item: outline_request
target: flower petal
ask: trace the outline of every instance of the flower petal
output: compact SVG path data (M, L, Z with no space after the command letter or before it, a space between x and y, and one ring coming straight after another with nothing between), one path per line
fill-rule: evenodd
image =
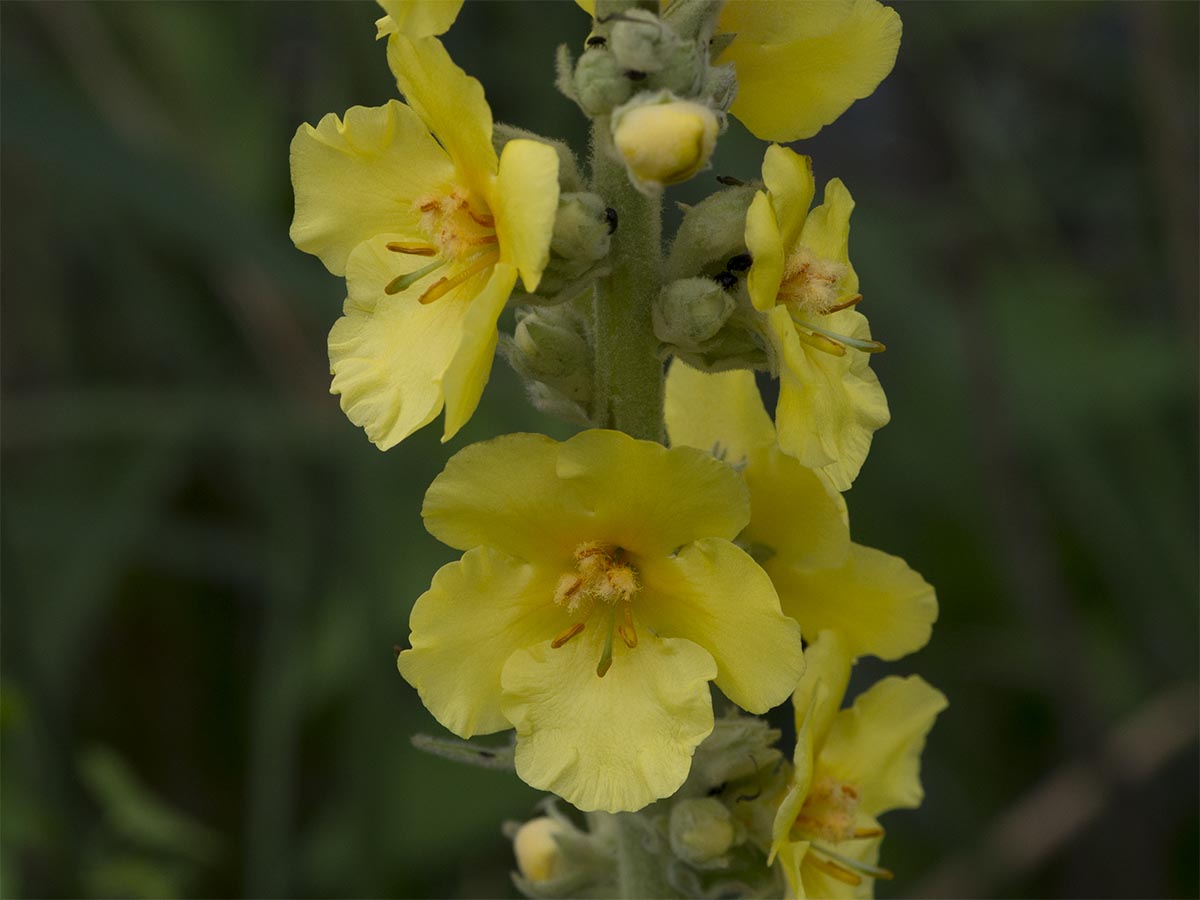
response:
M799 155L788 148L773 144L766 149L762 169L763 180L768 190L772 206L775 212L785 253L791 249L800 238L815 192L815 186L811 157Z
M753 262L747 276L747 287L755 308L764 311L772 309L775 305L783 275L785 260L785 249L776 216L768 195L764 192L757 192L747 212L745 227L745 243Z
M557 650L544 643L515 653L502 670L503 712L517 730L516 766L519 776L533 787L557 794L584 811L630 812L677 791L687 777L695 747L711 732L714 723L709 682L716 674L716 666L708 652L687 641L645 635L634 651L615 641L612 665L604 677L597 677L596 667L602 651L603 630L590 628Z
M807 633L827 628L836 630L843 638L851 656L873 655L886 660L894 660L920 649L928 642L938 610L934 589L902 559L859 544L852 544L848 560L838 568L807 570L788 565L786 560L769 560L765 565L779 593L784 611L798 620Z
M463 325L462 338L453 360L445 372L443 383L446 407L446 416L443 442L450 440L470 418L477 407L483 391L489 379L498 337L497 322L517 280L517 270L507 263L499 262L493 267L485 284L478 286L482 273L464 284L458 291L464 293L479 290L472 298ZM432 304L444 302L445 297Z
M442 378L458 352L468 314L468 302L455 294L424 306L416 299L423 284L435 277L435 272L416 282L413 289L397 295L387 295L383 289L392 279L427 262L422 258L389 252L385 244L401 236L383 234L359 245L351 255L347 267L349 295L342 318L335 323L328 337L333 394L339 394L342 409L354 424L364 428L370 440L385 451L434 419L443 407Z
M831 725L841 706L849 681L853 659L840 635L834 631L826 629L819 632L814 640L810 641L805 651L806 669L793 695L794 720L798 735L806 733L811 745L808 749L810 758L814 748L819 749L826 741ZM796 758L795 765L800 769L800 757Z
M453 24L463 5L463 0L376 0L387 15L377 22L377 39L393 33L402 33L414 39L445 33Z
M534 292L550 257L550 245L559 199L558 154L550 145L528 139L513 139L506 144L500 158L493 207L502 259L516 266L528 292Z
M342 120L332 113L322 118L316 127L301 124L291 144L291 170L295 196L295 213L289 236L300 250L317 255L333 274L344 275L349 255L360 243L381 233L415 233L421 216L415 201L450 182L454 174L451 162L413 110L395 100L381 107L352 107Z
M865 461L874 431L890 421L886 398L870 365L869 355L850 348L840 357L802 346L787 310L779 306L768 313L768 335L781 362L780 369L780 396L776 411L776 423L780 448L808 467L820 469L840 492L848 489ZM869 339L870 334L865 317L849 308L828 317L830 328L850 337Z
M402 34L393 34L388 41L388 61L400 89L409 103L445 148L458 170L458 180L467 185L480 197L490 196L492 178L497 170L497 157L492 142L492 115L480 83L468 75L453 62L441 42L435 37L425 37L414 41Z
M658 635L686 638L711 653L718 666L716 684L733 703L757 715L783 702L794 690L804 669L800 626L782 614L770 580L747 553L725 540L703 539L682 548L676 557L645 559L640 568L644 592L635 599L635 618L645 620Z
M772 45L821 36L836 30L852 12L856 0L728 0L722 8L718 24L718 33L733 34L739 39L754 44Z
M850 553L850 540L845 500L821 474L772 446L755 450L742 472L751 494L751 522L738 540L771 571L770 564L785 564L808 568L829 568L841 565Z
M666 381L665 416L668 433L673 446L688 446L709 452L735 466L743 462L755 448L774 445L775 427L765 409L752 372L745 370L734 370L708 375L674 358L669 368Z
M850 271L837 282L841 295L852 295L858 292L859 280L849 258L849 244L850 218L856 203L840 179L830 179L825 188L822 204L814 209L805 220L799 242L819 257L836 261L847 266Z
M858 697L853 707L837 714L818 760L818 769L839 781L856 785L861 796L860 811L874 817L895 808L916 808L924 797L919 777L920 757L928 733L938 713L948 706L945 696L918 676L903 678L892 676L882 680Z
M801 876L807 896L824 900L869 900L875 896L874 888L875 880L864 873L860 884L852 885L834 878L812 862L814 853L819 855L819 851L814 847L801 866ZM877 866L882 837L846 842L837 845L836 852L865 866L872 867ZM858 827L870 830L878 827L878 823L869 817L862 816L855 822Z
M749 497L738 472L708 454L690 447L665 448L654 442L637 440L618 431L586 430L567 441L560 448L557 467L558 476L569 483L582 503L592 511L593 540L610 542L644 558L668 555L683 545L704 537L733 538L749 521Z
M468 551L461 559L438 570L429 589L416 602L410 619L412 649L401 652L397 664L402 676L418 690L423 702L441 724L461 737L490 733L511 727L501 711L501 672L508 658L523 647L548 642L570 623L564 610L552 602L557 573L548 573L492 549L483 547Z
M566 572L573 564L572 553L579 544L590 538L585 526L589 514L557 477L556 466L560 443L540 434L510 434L466 447L454 455L427 491L422 512L427 529L441 541L460 550L486 544L523 559L561 565Z
M738 81L738 91L730 110L757 138L785 143L812 136L839 117L855 100L867 97L892 70L900 44L901 22L897 12L873 0L856 0L834 30L781 43L756 43L740 34L718 58L717 64L734 63ZM824 16L816 24L824 28L828 21ZM836 14L836 7L827 7L827 15ZM747 4L752 11L759 3Z

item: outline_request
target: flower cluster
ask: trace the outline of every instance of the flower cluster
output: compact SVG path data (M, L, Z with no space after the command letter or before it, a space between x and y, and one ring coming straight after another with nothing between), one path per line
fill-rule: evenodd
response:
M332 388L348 418L386 451L445 411L444 441L453 438L478 406L499 348L542 411L585 427L568 441L515 433L459 449L428 490L422 514L429 532L464 555L440 570L412 608L410 646L398 655L398 669L441 725L462 739L512 730L511 765L523 780L590 814L587 828L551 802L543 816L513 830L521 890L530 895L859 896L891 873L879 864L882 812L920 804L919 753L945 698L917 676L884 678L842 709L852 665L864 655L892 662L923 647L938 613L934 590L901 559L852 541L845 498L889 409L869 359L882 349L859 308L865 294L848 252L852 195L835 177L817 205L812 161L777 142L766 147L758 180L723 179L726 187L689 209L666 254L660 241L662 192L707 168L729 115L765 141L788 142L810 137L875 88L893 67L900 41L899 15L874 0L578 0L593 19L579 56L560 48L557 85L593 122L590 174L563 143L494 122L481 85L453 62L439 38L460 16L462 0L382 0L376 31L403 99L302 125L291 144L295 244L346 280L346 306L328 336ZM790 762L761 715L791 698L797 730ZM758 390L755 369L779 380L773 416ZM467 742L446 753L497 759ZM501 335L502 314L515 308L513 333Z

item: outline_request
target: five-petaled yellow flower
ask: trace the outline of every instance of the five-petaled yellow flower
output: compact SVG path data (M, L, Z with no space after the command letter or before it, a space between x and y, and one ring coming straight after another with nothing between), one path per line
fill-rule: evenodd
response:
M872 897L875 878L891 878L891 873L877 865L883 834L876 817L892 809L918 807L924 797L919 776L921 752L937 714L947 707L946 697L918 676L884 678L859 696L850 708L839 710L849 679L851 660L835 631L822 631L807 650L808 668L793 698L797 738L791 780L777 810L772 831L771 859L779 858L792 897Z
M849 261L848 242L853 199L838 178L827 183L823 203L810 211L815 189L810 158L774 144L768 147L761 170L766 190L757 192L745 218L745 241L753 262L746 282L754 306L763 313L763 327L780 380L780 394L775 417L782 449L808 467L821 470L840 492L848 489L865 461L874 431L890 421L886 397L869 363L871 354L885 348L871 338L867 319L855 307L861 300L858 277Z
M732 540L749 520L749 498L735 469L691 447L669 449L613 431L590 430L561 443L540 435L514 434L467 447L451 459L426 496L423 514L430 532L465 555L439 571L412 611L412 647L399 655L398 667L440 723L463 738L516 727L516 772L534 787L554 792L583 810L629 811L674 793L686 778L694 749L714 726L709 680L741 708L759 714L786 699L804 670L799 626L783 614L769 578Z
M675 360L671 365L666 388L666 421L672 443L709 450L741 469L751 497L751 521L737 539L767 571L778 593L783 611L797 620L806 636L828 628L837 630L850 656L873 655L893 661L926 645L938 611L934 589L902 559L851 541L845 500L822 475L781 452L751 372L740 370L708 375Z
M301 125L291 145L291 166L297 206L290 234L298 248L317 255L333 274L346 274L348 294L343 315L328 336L333 390L349 418L380 448L386 450L446 411L444 439L452 437L472 415L487 381L497 341L496 322L520 274L527 290L534 290L546 265L559 190L557 153L549 145L522 139L509 141L498 160L492 141L492 116L480 84L455 65L435 36L413 38L397 29L389 38L387 58L408 105L394 100L379 108L351 107L342 120L330 113L315 126ZM409 23L415 34L427 34L438 27L418 19Z
M720 13L715 35L729 40L713 62L718 65L733 64L737 75L737 93L729 111L760 139L785 143L814 136L823 126L833 123L855 100L867 98L893 69L901 40L902 25L898 13L875 0L727 0ZM595 0L576 0L582 8L594 15ZM670 0L661 3L664 12L670 5Z

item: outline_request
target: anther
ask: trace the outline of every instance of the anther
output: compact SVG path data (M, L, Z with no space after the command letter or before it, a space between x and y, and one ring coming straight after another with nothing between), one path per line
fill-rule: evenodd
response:
M861 294L857 294L844 301L828 308L821 310L821 314L825 315L840 311L857 305L861 302L863 298Z
M441 203L437 200L429 200L419 206L419 210L423 212L431 212L440 209Z
M435 270L445 264L445 260L438 260L412 272L401 275L392 280L384 289L386 294L393 295L404 291Z
M865 839L883 836L884 832L883 828L863 828L861 829L856 829L853 835L853 839Z
M887 348L883 343L872 340L865 340L842 335L817 326L805 320L801 326L807 328L834 341L868 353L875 353L882 352Z
M556 637L551 643L551 646L554 650L560 648L585 629L585 622L576 622Z
M476 214L468 205L467 212L472 220L481 226L490 228L495 226L495 220L493 216L489 214Z
M437 248L429 245L416 243L392 242L386 243L386 249L390 251L404 254L422 256L434 256L437 252Z
M862 882L861 877L853 872L833 862L821 858L810 853L806 855L805 860L839 882L852 886L859 886Z
M480 272L493 265L498 259L497 255L490 253L478 258L455 276L441 278L426 290L419 299L420 304L426 305L435 301L459 286Z
M811 334L804 331L800 330L795 333L801 341L817 350L839 357L844 356L846 352L846 347L835 341L817 334Z
M749 253L742 253L731 257L727 264L727 269L732 272L739 272L744 271L750 268L753 261Z
M848 874L858 873L882 880L890 880L894 878L894 873L885 868L869 864L843 855L829 848L823 844L813 842L810 849L830 858L837 867ZM811 857L815 862L817 857ZM853 883L860 883L861 879Z
M629 649L633 649L637 647L638 643L638 636L633 622L632 613L632 607L626 602L623 615L623 622L618 627L618 631L623 641Z

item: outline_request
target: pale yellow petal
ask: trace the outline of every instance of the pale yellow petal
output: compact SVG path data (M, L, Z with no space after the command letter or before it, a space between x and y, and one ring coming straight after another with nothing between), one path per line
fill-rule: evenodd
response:
M805 900L810 895L806 893L801 873L802 865L810 846L809 841L785 842L779 846L777 859L784 873L787 890L784 897L788 900Z
M746 245L753 262L747 276L747 287L754 305L759 310L766 311L774 308L782 280L785 261L785 249L776 216L768 195L764 192L758 192L752 201L747 213L744 236Z
M781 43L757 43L739 35L721 55L717 63L734 63L739 89L730 110L757 138L785 143L810 137L839 117L855 100L867 97L892 70L900 44L901 22L897 12L873 0L857 0L833 30ZM752 11L757 3L747 5Z
M840 566L850 554L850 540L845 500L821 474L772 446L756 450L748 459L743 475L751 494L751 522L739 539L763 565L784 564L812 568L826 568Z
M468 75L452 61L444 47L436 37L426 37L414 41L402 34L393 34L388 41L388 61L400 89L409 103L445 148L457 168L459 183L467 185L475 196L486 197L490 195L498 164L492 141L492 115L480 83Z
M559 477L569 482L577 497L591 512L595 540L612 543L639 557L665 556L685 544L704 537L734 538L749 520L749 495L735 469L690 446L667 449L654 442L638 440L616 431L587 430L571 438L560 447L557 470Z
M892 676L881 680L858 698L852 708L843 711L836 717L818 759L817 770L841 782L856 785L861 798L859 810L867 815L877 816L892 809L918 807L924 797L919 776L921 751L936 717L948 704L945 696L918 676L900 678Z
M525 647L549 641L570 623L565 611L552 601L557 573L548 573L485 546L467 552L460 561L445 566L436 573L429 589L415 603L410 620L412 649L401 652L397 664L403 677L416 688L427 708L442 725L461 737L490 733L511 727L501 711L501 672L510 655Z
M453 176L453 165L412 109L394 100L381 107L352 107L342 120L332 113L322 118L316 127L305 124L299 127L291 145L291 170L295 196L295 213L289 236L300 250L317 255L331 272L344 275L349 254L365 240L384 233L415 233L420 219L417 200L449 184Z
M804 669L800 626L782 614L769 578L743 550L722 539L704 539L683 547L675 557L646 559L640 569L644 591L635 600L635 621L645 621L658 635L684 638L706 649L718 665L716 684L733 703L758 715L783 702L795 688Z
M902 559L862 545L853 544L848 558L842 566L828 569L803 569L789 565L785 559L767 561L765 565L779 593L784 611L798 620L807 633L828 628L841 634L851 656L873 655L886 660L894 660L920 649L928 642L938 610L934 589Z
M847 266L849 270L838 282L839 291L843 296L852 295L859 291L859 279L849 259L849 244L850 218L855 205L853 198L840 179L829 180L825 188L822 204L812 210L804 224L799 240L801 244L819 258L834 260ZM829 327L836 327L831 321Z
M770 45L825 35L837 29L851 14L856 0L728 0L722 8L718 23L718 33L736 34L738 39L751 43Z
M377 39L393 33L402 33L413 39L443 34L450 28L462 8L463 0L376 0L387 15L377 22Z
M517 280L517 270L511 265L501 262L493 266L485 284L476 284L488 274L483 273L457 289L464 294L479 290L471 299L463 325L462 339L443 379L446 413L443 441L451 439L473 414L489 379L498 338L497 321ZM430 305L446 302L448 296Z
M716 676L716 664L705 650L687 641L644 635L633 651L616 639L611 667L602 679L595 674L605 635L590 626L580 635L556 650L543 643L515 653L502 670L503 712L517 730L516 766L518 775L531 786L555 793L583 811L631 812L674 793L686 779L695 748L714 728L709 681Z
M752 372L747 370L733 370L716 374L706 374L675 358L670 365L666 382L665 409L666 426L673 446L689 446L708 452L737 466L746 460L753 449L775 444L775 427L765 409Z
M785 253L791 250L800 238L815 192L815 185L811 158L798 154L787 148L772 143L766 151L762 168L763 181L768 190L772 206L775 212L782 243Z
M536 561L568 571L574 566L573 553L577 545L592 538L587 529L588 512L555 473L560 443L539 434L510 434L465 447L453 456L426 492L422 514L429 532L445 543L462 550L481 545L492 546L523 559Z
M513 139L506 144L501 155L492 208L494 212L502 259L517 267L527 292L535 291L550 257L550 243L554 227L559 195L558 167L560 158L554 148L541 142L524 139Z
M459 349L468 313L467 304L453 294L434 304L423 305L418 302L419 293L437 274L432 273L401 294L387 295L383 288L394 278L429 262L419 257L389 252L385 244L402 236L383 234L359 245L350 257L347 269L349 294L342 317L332 328L328 341L332 379L331 392L340 395L340 406L353 423L364 428L370 440L385 451L434 419L443 407L443 377Z
M822 746L826 740L833 721L841 706L849 681L853 658L840 634L831 630L822 630L809 644L805 651L806 669L793 695L793 705L797 734L806 734L811 744L807 751L811 767L811 753ZM798 756L794 764L800 769L801 760Z
M778 307L768 313L769 336L780 360L780 395L776 411L776 425L781 449L807 466L820 469L838 490L848 490L867 457L873 433L890 420L886 398L870 365L869 354L848 348L843 356L835 356L802 344L786 308ZM871 336L864 316L849 308L826 318L829 326L845 336L866 340Z
M594 16L595 6L595 0L575 0L578 6L590 15Z

